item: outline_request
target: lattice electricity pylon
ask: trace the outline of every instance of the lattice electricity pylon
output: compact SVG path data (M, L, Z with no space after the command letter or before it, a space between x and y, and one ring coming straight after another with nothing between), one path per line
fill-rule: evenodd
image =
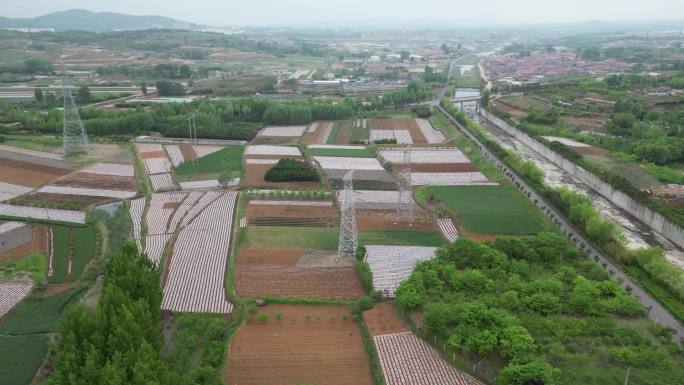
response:
M196 118L196 114L194 113L186 120L188 120L189 134L189 139L192 144L193 152L194 150L197 154L197 135ZM197 164L197 158L196 158L192 160L193 164Z
M72 92L72 88L68 81L67 71L64 65L62 66L63 78L63 148L64 156L80 153L90 154L90 147L87 135L79 114L78 108L75 103Z
M403 160L403 168L401 172L401 176L399 179L399 189L397 206L396 217L397 222L402 218L407 217L410 225L413 221L412 187L411 150L411 145L409 145L404 149Z
M339 234L338 253L338 257L350 256L354 257L358 246L358 239L355 208L353 186L353 169L345 174L343 179L344 185L344 191L342 196L340 229Z

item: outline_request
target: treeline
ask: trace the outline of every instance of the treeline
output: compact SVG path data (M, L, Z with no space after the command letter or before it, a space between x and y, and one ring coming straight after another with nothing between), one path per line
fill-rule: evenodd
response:
M398 90L386 92L381 97L376 95L370 96L366 99L375 108L379 108L414 104L422 101L431 99L433 96L433 92L432 87L426 84L411 81L406 88Z
M632 367L632 380L641 383L661 383L674 384L684 379L684 373L676 369L683 358L677 352L669 353L671 332L662 330L662 340L651 341L641 328L620 322L616 318L640 320L646 312L640 302L623 291L618 283L588 260L561 235L556 233L543 233L530 237L499 237L494 242L478 243L463 237L438 251L436 258L420 263L408 279L400 284L396 292L398 306L409 312L420 311L430 339L446 346L481 366L481 373L496 373L496 383L502 385L581 383L608 383L627 365ZM665 366L655 365L648 358L651 353L670 360Z

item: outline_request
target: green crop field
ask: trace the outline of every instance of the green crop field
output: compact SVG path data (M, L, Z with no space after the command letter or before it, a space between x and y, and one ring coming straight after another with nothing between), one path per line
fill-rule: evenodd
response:
M198 159L194 162L185 162L175 169L175 175L184 175L207 174L237 171L241 170L241 157L245 147L234 145L228 146L222 150Z
M333 122L327 141L327 144L335 144L335 143L340 126L340 122L336 121L337 122Z
M30 383L36 371L40 366L47 352L47 337L40 335L28 335L26 336L0 336L0 382L4 385L25 385Z
M0 274L6 282L14 280L13 277L27 273L35 283L41 283L45 281L46 257L44 254L32 254L6 263L1 266Z
M70 233L71 229L69 227L61 226L52 226L53 232L53 261L52 265L53 269L53 274L49 279L49 283L61 283L67 280L68 263L69 255Z
M444 205L454 213L467 231L475 233L494 234L533 234L544 230L544 226L539 212L517 192L513 186L509 185L500 186L443 186L427 187L421 193L425 199L431 195L445 204Z
M375 152L372 148L354 149L342 149L320 148L313 148L309 150L313 156L323 156L346 157L369 158L373 158L376 156Z
M0 334L15 335L42 333L57 331L61 316L67 305L77 298L85 289L72 289L48 298L28 298L16 306L4 319L0 324Z
M333 250L338 248L338 228L306 227L290 227L266 226L264 227L248 227L240 230L238 243L239 247L248 248L295 248L321 250Z
M72 281L77 280L83 272L88 262L95 254L95 230L91 227L85 227L83 228L77 228L73 230L75 235L74 256L72 266Z
M410 231L400 230L398 231L365 231L359 233L359 242L364 245L384 245L407 246L428 246L439 247L446 243L441 234L435 231Z

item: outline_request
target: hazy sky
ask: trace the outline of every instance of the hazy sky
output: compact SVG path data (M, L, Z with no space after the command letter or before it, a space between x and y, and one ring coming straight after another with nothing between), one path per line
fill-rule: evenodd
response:
M156 14L202 24L221 25L247 25L288 24L313 21L319 24L327 20L334 22L352 20L363 21L384 18L417 19L431 18L461 20L473 22L533 23L558 22L579 22L593 20L615 21L620 20L661 20L684 19L684 0L457 0L345 0L341 1L309 0L0 0L0 15L11 17L32 17L52 12L75 8L87 9L93 11L109 11L141 15L146 14Z

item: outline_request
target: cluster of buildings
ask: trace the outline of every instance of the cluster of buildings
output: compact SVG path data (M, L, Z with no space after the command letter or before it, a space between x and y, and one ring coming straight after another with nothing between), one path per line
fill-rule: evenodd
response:
M598 61L588 61L581 58L573 51L560 51L556 52L534 52L527 56L521 57L515 53L492 56L487 62L488 70L494 78L504 82L521 83L538 83L543 82L545 78L549 78L576 75L589 75L626 72L632 69L632 64L614 59L610 59Z

